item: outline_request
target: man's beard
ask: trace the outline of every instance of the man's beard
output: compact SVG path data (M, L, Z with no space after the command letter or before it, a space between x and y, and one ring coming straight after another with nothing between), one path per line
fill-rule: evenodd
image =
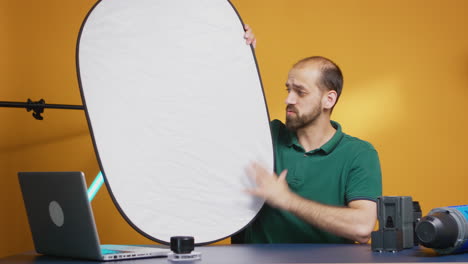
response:
M311 112L303 114L304 115L299 115L297 109L292 105L288 105L286 109L288 111L292 111L296 113L296 115L286 115L286 127L290 130L294 132L309 125L313 123L320 117L322 107L320 102Z

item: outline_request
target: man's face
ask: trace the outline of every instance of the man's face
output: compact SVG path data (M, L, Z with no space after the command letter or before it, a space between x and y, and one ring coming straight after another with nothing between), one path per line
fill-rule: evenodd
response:
M321 100L323 95L323 93L320 88L316 84L320 74L319 68L318 70L316 66L310 64L301 66L301 65L290 70L286 84L288 95L285 102L287 106L286 109L286 125L290 130L295 131L314 123L323 113L323 109Z

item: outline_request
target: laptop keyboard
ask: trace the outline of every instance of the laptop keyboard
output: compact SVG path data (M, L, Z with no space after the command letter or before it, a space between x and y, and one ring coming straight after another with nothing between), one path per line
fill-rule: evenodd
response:
M141 247L129 245L101 245L101 251L103 255L114 254L138 253L142 253L158 251L158 249L156 248ZM163 250L165 249L161 249L159 250Z
M125 251L120 251L108 249L101 248L101 252L103 255L114 254L125 253Z

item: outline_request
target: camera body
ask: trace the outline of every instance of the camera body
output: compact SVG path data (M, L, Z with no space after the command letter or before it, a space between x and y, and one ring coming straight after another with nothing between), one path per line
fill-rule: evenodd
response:
M418 244L418 239L414 231L416 224L420 221L422 214L418 201L413 201L411 196L380 196L377 201L377 210L379 225L379 230L372 232L371 236L372 240L371 246L373 251L399 251L403 249L410 248Z
M409 248L419 244L425 247L434 249L439 254L454 254L468 251L468 205L452 206L435 208L430 211L427 216L422 217L420 206L418 202L412 201L412 197L408 196L380 196L377 201L377 210L379 225L379 230L372 232L371 236L372 240L371 246L373 251L390 251L394 252Z

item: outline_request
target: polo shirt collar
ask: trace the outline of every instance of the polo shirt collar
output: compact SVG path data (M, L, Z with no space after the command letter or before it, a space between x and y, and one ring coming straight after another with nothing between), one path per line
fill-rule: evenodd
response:
M338 122L330 120L331 124L336 130L336 131L332 138L319 148L311 151L308 153L314 153L319 151L323 151L326 155L332 152L336 147L339 143L343 137L344 134L343 134L341 126ZM289 131L289 140L288 145L289 147L294 146L295 146L303 150L305 150L303 148L298 141L296 134L293 132Z

